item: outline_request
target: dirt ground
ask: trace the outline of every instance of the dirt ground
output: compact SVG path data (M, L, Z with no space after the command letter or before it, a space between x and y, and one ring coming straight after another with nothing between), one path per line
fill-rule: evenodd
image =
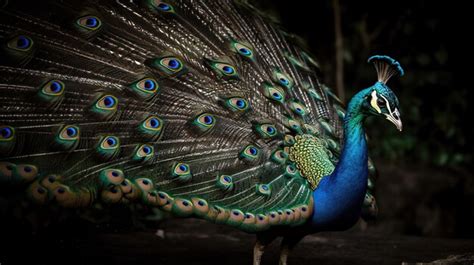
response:
M47 240L35 238L3 242L0 265L19 264L139 264L165 265L232 264L251 264L254 238L251 234L247 234L228 227L214 225L200 220L187 219L185 220L170 220L163 223L158 230L148 230L137 232L129 232L81 233L73 236L65 234L52 236ZM335 233L322 233L306 237L290 256L289 263L295 265L316 264L320 265L365 264L402 264L407 265L425 263L447 258L452 255L464 255L464 260L459 258L453 263L446 261L437 264L474 264L474 240L411 237L407 236L385 236L368 232L354 231L358 229L352 231ZM274 242L269 248L263 258L263 264L278 264L278 242Z

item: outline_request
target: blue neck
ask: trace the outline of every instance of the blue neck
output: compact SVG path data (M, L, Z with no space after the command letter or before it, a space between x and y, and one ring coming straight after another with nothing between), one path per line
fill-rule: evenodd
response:
M365 95L371 91L368 89L361 91L352 98L348 106L348 110L344 122L345 142L339 162L332 174L323 178L318 187L313 193L314 203L314 213L312 219L312 224L319 230L338 230L345 229L351 226L358 220L361 208L366 191L368 171L368 164L367 146L363 127L364 115L361 108Z

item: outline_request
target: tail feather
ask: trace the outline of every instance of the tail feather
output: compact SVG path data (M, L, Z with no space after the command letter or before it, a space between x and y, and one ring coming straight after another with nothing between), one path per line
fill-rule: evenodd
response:
M0 129L2 133L0 140L0 179L13 185L27 182L26 197L37 204L58 204L65 207L85 208L97 203L110 204L118 203L143 204L172 212L180 217L191 215L253 231L268 229L272 225L299 225L311 216L312 191L307 181L298 171L288 157L289 139L295 135L313 134L325 142L333 141L333 146L324 151L333 153L335 163L340 139L340 121L333 106L333 101L318 79L315 63L302 49L291 44L278 28L255 13L249 4L227 1L81 1L69 0L63 2L49 1L28 5L13 3L0 10L0 36L2 43L0 70Z

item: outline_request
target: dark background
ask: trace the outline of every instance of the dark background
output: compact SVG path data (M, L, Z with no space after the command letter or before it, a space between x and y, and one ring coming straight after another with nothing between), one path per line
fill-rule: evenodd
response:
M365 123L370 140L370 153L379 171L375 194L379 208L379 218L367 227L358 223L350 232L334 233L321 233L307 237L290 258L290 264L402 264L412 264L446 258L450 255L472 252L474 248L474 189L472 143L473 129L469 103L472 98L470 53L472 47L468 41L472 34L470 9L457 1L443 2L417 0L409 1L356 1L340 0L340 14L342 24L344 69L344 95L338 95L346 101L357 91L371 85L376 79L375 69L365 61L372 54L386 54L400 61L406 72L405 77L392 79L388 84L400 98L404 130L400 134L392 125L381 119L370 119ZM254 237L234 229L191 219L178 222L172 220L141 222L123 217L128 213L118 210L122 215L109 215L113 223L95 224L82 220L57 221L46 228L32 233L17 222L2 219L0 236L4 244L0 252L0 264L141 264L249 264ZM259 0L251 2L272 16L284 28L300 37L299 39L318 60L324 82L335 88L334 2L330 0L296 1ZM277 264L278 248L273 246L264 257L264 264ZM473 254L465 257L467 263L447 262L441 264L472 264Z
M379 206L379 218L374 227L382 232L416 235L460 237L474 237L474 179L472 174L473 156L473 129L469 105L472 98L472 91L469 54L472 49L468 41L471 30L469 8L456 2L415 0L411 1L349 1L339 0L343 39L344 77L344 95L338 95L346 101L357 91L371 85L376 79L375 69L365 61L373 54L386 54L400 61L406 73L404 77L391 79L388 84L397 94L401 104L401 112L404 129L401 134L383 119L369 119L365 125L370 139L370 155L375 161L380 173L376 186L376 196ZM324 82L335 88L335 44L334 13L335 1L276 1L264 0L255 2L258 7L264 10L286 30L299 36L301 41L318 60L321 67Z

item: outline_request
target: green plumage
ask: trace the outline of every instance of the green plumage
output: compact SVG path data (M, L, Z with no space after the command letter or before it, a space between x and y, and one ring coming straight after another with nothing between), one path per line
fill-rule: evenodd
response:
M254 13L252 6L232 1L201 1L191 4L186 1L97 1L63 1L44 1L31 6L14 1L1 9L0 38L2 43L0 69L0 181L33 205L83 209L100 204L107 205L121 203L132 207L136 204L159 208L181 217L192 216L254 232L281 225L289 226L300 225L312 215L312 191L322 177L332 172L340 151L342 105L333 94L322 86L316 72L317 62L300 48L290 44L275 26Z

